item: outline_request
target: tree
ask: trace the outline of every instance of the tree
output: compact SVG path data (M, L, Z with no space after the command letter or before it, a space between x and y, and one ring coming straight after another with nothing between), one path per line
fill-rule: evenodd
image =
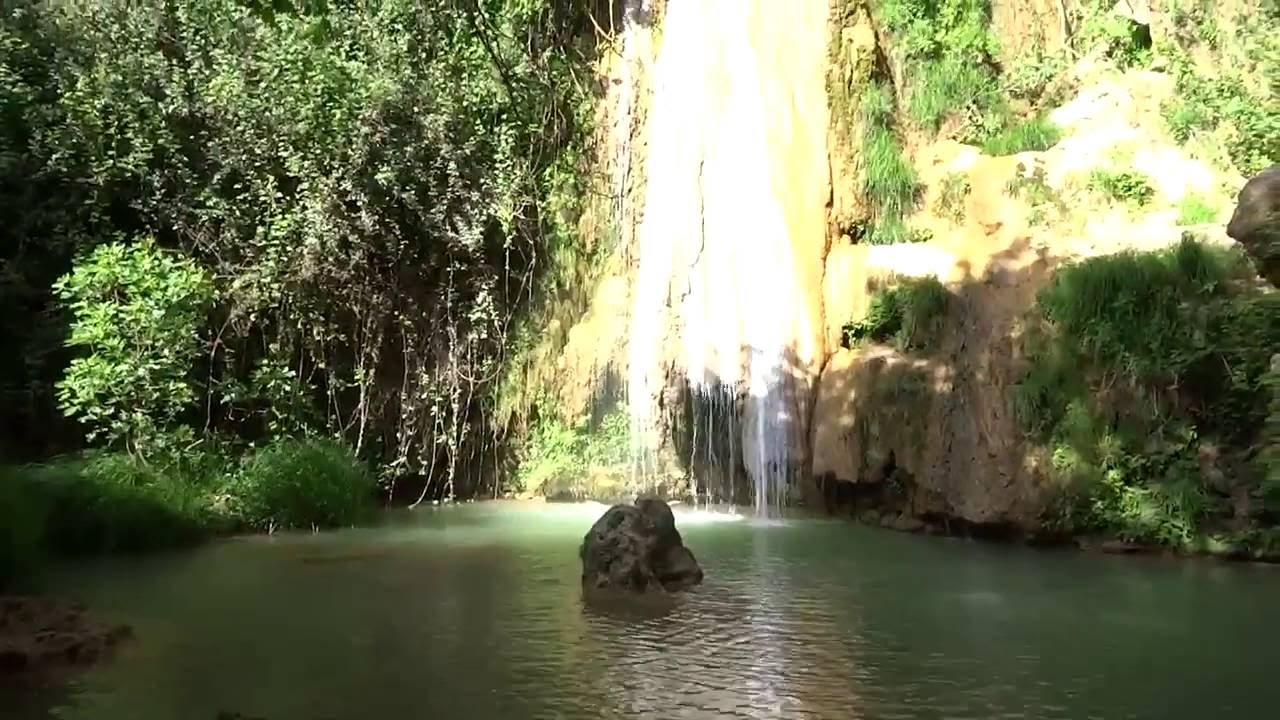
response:
M200 334L206 310L215 297L209 275L189 259L157 247L152 239L145 238L133 244L115 243L99 246L56 284L54 290L73 315L67 345L89 352L73 359L57 389L61 409L87 426L89 438L124 444L131 453L142 454L191 406L198 395L190 375L200 347Z

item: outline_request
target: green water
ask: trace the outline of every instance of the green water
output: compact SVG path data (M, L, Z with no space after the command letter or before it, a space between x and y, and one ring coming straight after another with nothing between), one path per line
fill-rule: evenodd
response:
M78 596L100 612L133 624L138 638L115 658L56 694L4 698L0 716L109 720L211 720L223 709L276 720L335 720L389 718L702 718L733 717L896 718L1280 718L1280 572L1268 568L1187 561L1103 557L897 534L834 521L793 521L769 526L677 515L681 530L706 571L706 584L667 606L584 608L578 584L577 543L601 508L497 503L420 511L373 529L223 541L190 552L68 567L50 581L57 590Z

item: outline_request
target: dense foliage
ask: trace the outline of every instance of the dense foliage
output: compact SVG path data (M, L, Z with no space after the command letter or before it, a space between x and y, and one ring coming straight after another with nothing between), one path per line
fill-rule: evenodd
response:
M1280 348L1280 302L1275 294L1252 291L1241 256L1186 239L1167 251L1097 257L1063 268L1040 294L1036 305L1045 322L1029 345L1029 370L1016 395L1019 414L1034 434L1052 447L1053 465L1066 483L1067 494L1055 520L1068 530L1103 530L1131 539L1191 548L1212 534L1256 543L1252 528L1273 525L1279 508L1268 494L1258 450L1270 442L1265 434L1271 396L1268 384L1270 356Z
M489 420L508 332L548 267L547 257L571 237L592 89L585 69L594 39L590 16L598 3L567 0L394 0L380 3L225 0L58 3L25 0L6 4L0 17L0 203L6 217L0 249L0 388L6 446L30 454L75 444L66 434L51 436L54 394L90 435L131 449L223 435L232 445L313 430L334 435L395 473L431 468L463 492L480 480L461 468L505 430Z
M567 485L578 482L592 470L606 469L629 474L631 454L629 419L624 410L616 409L594 422L587 418L571 426L553 416L542 417L534 425L519 450L520 470L518 481L524 491L539 491L548 496L553 496Z

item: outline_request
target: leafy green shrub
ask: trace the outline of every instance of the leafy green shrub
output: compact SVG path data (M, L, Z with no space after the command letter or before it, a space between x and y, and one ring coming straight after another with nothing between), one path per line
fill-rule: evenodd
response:
M1177 93L1161 108L1174 139L1185 144L1196 133L1224 129L1227 152L1236 168L1245 175L1252 175L1280 161L1280 110L1273 101L1255 95L1238 76L1228 74L1218 77L1207 77L1197 72L1187 63L1177 67ZM1273 61L1277 65L1273 72L1280 73L1280 61Z
M1028 151L1044 151L1056 144L1061 138L1061 130L1045 116L1041 115L1004 128L987 138L982 147L984 153L994 156L1008 155Z
M987 67L951 57L923 61L913 66L912 76L915 83L910 94L908 111L912 121L936 131L945 119L959 113L968 114L970 123L991 124L986 118L1000 103L1000 98L993 90L995 83L994 73ZM970 134L983 135L980 129Z
M1099 169L1090 174L1090 186L1115 200L1129 203L1140 207L1146 205L1154 195L1154 189L1147 178L1143 174L1130 170L1112 171Z
M1179 225L1200 225L1214 222L1217 218L1219 212L1203 197L1198 195L1190 194L1183 197L1178 206L1179 213L1178 220Z
M328 440L280 440L257 451L242 464L229 488L235 515L238 521L251 528L269 531L296 528L325 528L351 525L367 517L372 509L375 481L371 472L355 458L346 446Z
M1203 133L1224 148L1231 164L1243 175L1252 175L1280 161L1280 109L1275 101L1275 78L1280 77L1280 25L1275 14L1263 13L1236 24L1229 36L1219 32L1213 6L1208 3L1182 3L1172 8L1174 36L1160 49L1170 61L1172 74L1176 77L1176 91L1161 108L1174 139L1184 143ZM1207 71L1193 56L1212 59L1213 68ZM1241 53L1224 53L1225 46L1237 48Z
M199 349L198 333L203 324L205 307L214 300L210 277L191 260L159 249L149 238L130 245L118 243L98 246L53 288L73 315L68 345L86 350L88 355L73 359L57 389L62 411L87 425L90 438L124 442L131 451L139 450L139 444L163 432L196 398L189 376Z
M1153 42L1149 28L1102 7L1095 7L1085 11L1085 17L1080 29L1078 43L1086 47L1097 47L1122 70L1145 66L1151 63Z
M1206 486L1200 476L1198 447L1205 437L1242 456L1254 445L1267 414L1265 384L1270 355L1280 348L1280 300L1245 290L1236 280L1246 269L1239 253L1205 246L1189 237L1165 251L1096 257L1060 269L1038 296L1036 308L1044 322L1027 340L1028 371L1014 393L1015 411L1028 430L1053 448L1053 466L1072 488L1056 519L1074 530L1102 530L1130 539L1188 547L1226 510L1224 499Z
M1041 107L1057 104L1065 99L1064 95L1069 86L1064 83L1054 83L1063 75L1069 63L1067 54L1062 52L1046 53L1040 48L1035 48L1021 56L1008 67L1004 68L1003 77L1004 92L1010 97L1031 102Z
M936 338L941 329L950 294L936 277L921 278L905 278L892 287L876 293L871 299L866 317L844 327L845 345L851 347L865 341L891 342L901 350L924 348Z

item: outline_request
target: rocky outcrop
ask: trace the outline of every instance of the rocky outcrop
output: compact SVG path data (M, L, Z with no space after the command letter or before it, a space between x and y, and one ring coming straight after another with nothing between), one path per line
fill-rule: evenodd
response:
M0 679L7 675L29 675L62 670L95 662L111 651L117 644L131 635L129 626L101 622L88 614L85 607L77 603L45 597L0 597Z
M640 593L681 591L698 584L703 580L703 573L692 553L684 546L670 507L662 500L652 497L641 497L632 505L614 505L601 516L584 537L580 552L583 567L582 584L585 593L612 590Z
M1280 166L1272 166L1249 180L1239 193L1236 208L1227 228L1227 234L1241 244L1258 269L1259 273L1275 286L1280 287Z

